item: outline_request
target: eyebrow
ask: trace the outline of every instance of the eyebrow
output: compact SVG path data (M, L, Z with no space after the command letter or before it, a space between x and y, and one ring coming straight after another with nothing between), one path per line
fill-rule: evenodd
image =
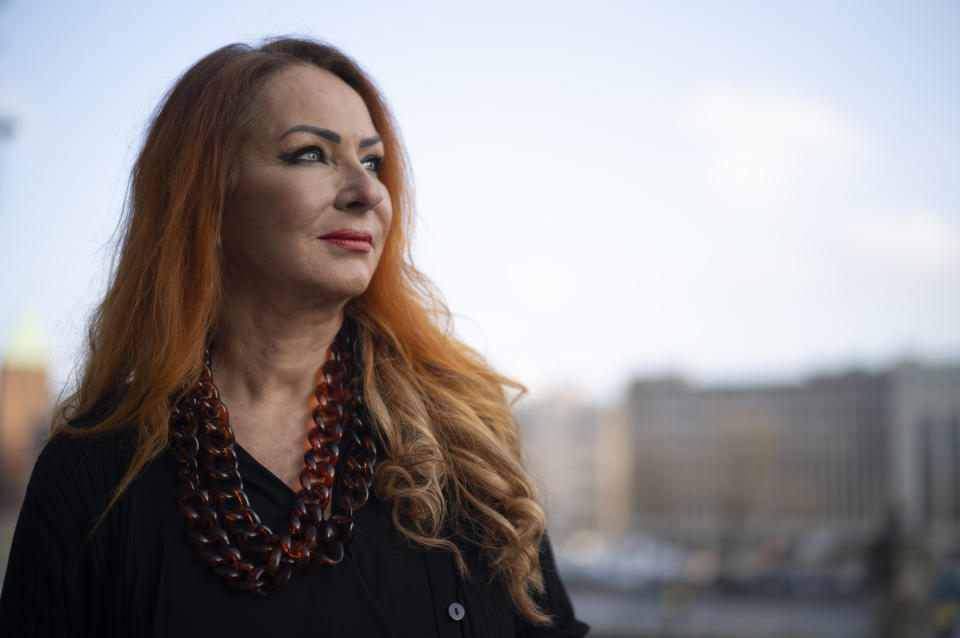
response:
M291 134L298 132L308 132L327 139L336 143L340 143L342 139L340 135L337 133L328 129L307 125L297 125L284 132L278 139L281 140Z
M297 125L284 132L278 139L281 140L291 134L298 132L307 132L339 144L342 140L341 135L331 130L324 128L308 125ZM359 148L364 148L382 142L382 138L377 135L370 137L361 139L359 143Z

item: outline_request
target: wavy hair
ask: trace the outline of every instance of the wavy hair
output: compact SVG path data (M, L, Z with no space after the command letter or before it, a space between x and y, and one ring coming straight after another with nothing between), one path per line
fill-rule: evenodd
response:
M505 389L524 391L522 386L492 370L482 357L453 336L450 312L429 280L413 266L410 251L413 211L412 186L400 137L383 97L357 64L335 48L311 40L273 39L258 47L232 43L202 58L173 85L155 115L132 174L129 198L109 289L92 317L78 391L58 404L53 430L86 436L135 427L137 446L128 469L112 495L108 511L144 467L167 449L170 401L191 387L200 374L204 348L212 340L223 311L222 258L218 242L224 213L237 180L237 151L256 120L255 97L266 77L293 64L311 64L336 74L362 97L386 149L381 178L391 195L394 217L377 269L365 294L348 302L346 313L359 327L365 400L387 451L376 467L374 490L392 509L392 523L407 539L422 546L450 550L463 574L467 567L457 540L473 543L504 584L518 612L535 623L550 622L533 598L544 590L538 552L545 522L534 485L521 463L521 442ZM96 420L94 427L75 427L69 421Z

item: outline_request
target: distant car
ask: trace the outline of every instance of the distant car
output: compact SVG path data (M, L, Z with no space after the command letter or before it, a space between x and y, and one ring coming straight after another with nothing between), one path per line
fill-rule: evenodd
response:
M933 616L934 637L939 638L960 638L960 555L954 555L947 560L937 575L933 590Z

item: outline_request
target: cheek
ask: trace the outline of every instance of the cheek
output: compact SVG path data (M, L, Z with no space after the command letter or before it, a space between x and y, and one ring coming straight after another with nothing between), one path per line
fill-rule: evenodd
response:
M381 205L376 208L376 213L383 228L384 238L388 235L393 223L393 212L391 195L386 186L383 186L383 200Z
M332 203L329 191L317 180L277 179L259 183L255 187L245 189L236 200L243 203L237 210L237 217L242 218L242 223L255 232L267 234L286 231L294 231L312 227L316 223L317 214Z
M385 209L380 214L381 219L384 229L384 236L388 236L393 223L393 215L392 208L389 203L389 198L386 204L381 208Z
M376 258L378 263L383 253L387 243L387 239L390 235L393 222L392 208L388 204L377 209L377 220L381 230L381 239Z

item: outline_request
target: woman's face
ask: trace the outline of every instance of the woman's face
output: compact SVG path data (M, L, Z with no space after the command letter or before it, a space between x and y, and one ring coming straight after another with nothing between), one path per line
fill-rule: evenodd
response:
M227 269L228 294L287 296L309 302L341 303L364 292L376 269L392 219L392 209L388 191L378 176L384 149L361 96L334 74L310 65L294 65L267 77L255 100L257 118L250 134L241 146L238 159L238 180L223 221L222 243Z

